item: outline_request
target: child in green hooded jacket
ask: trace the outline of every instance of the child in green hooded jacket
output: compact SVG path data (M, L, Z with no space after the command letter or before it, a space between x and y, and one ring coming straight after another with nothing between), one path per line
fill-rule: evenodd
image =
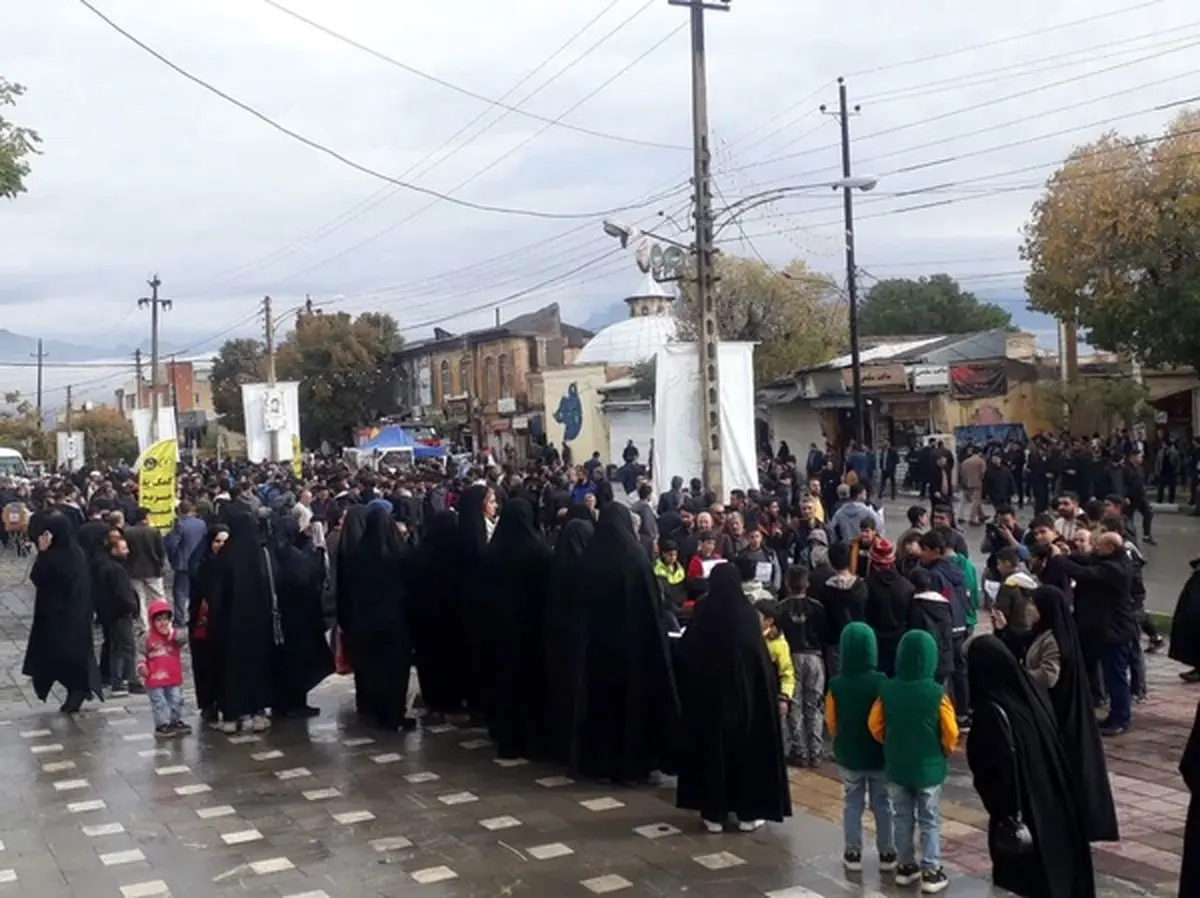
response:
M899 863L894 876L897 885L921 884L922 894L935 894L947 888L949 882L941 866L940 833L940 796L949 771L948 759L956 747L959 733L953 704L934 677L938 664L938 648L932 636L923 630L908 631L898 645L895 678L883 684L870 712L868 725L874 738L882 745L889 790L894 811L895 837ZM919 865L916 858L915 830L920 827L922 854Z
M862 870L862 817L869 794L876 827L876 845L881 873L896 870L897 858L893 837L893 812L887 786L883 748L873 737L868 725L870 713L887 678L878 668L878 647L875 632L866 623L852 622L844 628L840 637L839 672L830 680L825 702L826 724L833 740L834 755L840 769L844 790L843 835L844 839L843 865L850 872Z

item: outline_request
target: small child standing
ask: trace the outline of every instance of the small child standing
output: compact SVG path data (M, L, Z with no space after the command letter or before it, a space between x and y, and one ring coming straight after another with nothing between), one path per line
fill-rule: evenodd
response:
M779 700L781 719L786 720L795 689L795 674L788 645L778 627L779 611L777 603L768 599L761 599L753 605L759 614L765 641L776 676L777 695ZM781 751L787 746L781 746Z
M825 703L826 722L834 742L834 755L842 776L844 791L843 833L844 839L844 867L851 872L861 871L863 842L862 817L869 796L876 827L876 842L880 872L892 872L897 867L892 806L888 791L883 748L873 737L868 725L870 715L887 677L877 669L878 647L875 632L866 623L854 622L844 627L840 641L840 670L830 681Z
M902 637L897 650L896 677L881 684L880 695L871 708L868 724L873 737L882 744L889 791L894 811L895 838L899 864L895 873L895 884L905 886L920 882L922 894L936 894L946 889L949 883L941 863L940 828L940 798L949 770L948 756L954 752L959 733L953 704L934 676L938 663L938 648L932 636L923 630L911 630ZM916 860L915 829L920 828L922 856L919 866Z
M791 566L785 576L786 599L780 603L779 625L789 646L796 680L796 688L787 723L786 744L789 761L796 766L816 768L820 765L824 749L822 707L825 694L825 676L824 657L828 639L827 620L824 605L808 596L808 570L801 566Z
M186 643L186 631L174 626L172 606L167 601L160 599L151 603L148 610L150 626L143 637L138 672L144 683L150 699L155 726L155 735L159 740L190 734L192 729L183 721L183 668L180 648Z

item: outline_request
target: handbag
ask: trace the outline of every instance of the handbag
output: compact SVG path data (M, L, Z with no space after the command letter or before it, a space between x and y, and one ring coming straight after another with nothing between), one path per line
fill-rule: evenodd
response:
M1018 798L1018 806L1014 814L994 822L993 831L993 842L997 850L1010 857L1019 857L1032 854L1034 850L1034 841L1032 833L1024 820L1024 815L1021 808L1022 780L1019 762L1017 758L1014 734L1007 713L998 703L994 703L1009 752L1012 758L1016 777L1016 791Z

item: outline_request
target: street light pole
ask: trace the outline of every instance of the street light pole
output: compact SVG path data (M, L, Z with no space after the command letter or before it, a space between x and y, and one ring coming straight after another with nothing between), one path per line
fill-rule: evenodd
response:
M701 449L704 485L720 499L724 499L722 452L720 432L720 408L718 347L719 339L715 306L714 238L713 234L709 134L708 126L704 10L728 11L728 1L707 3L702 0L668 0L669 5L689 7L691 23L694 214L697 298L700 311L699 358L701 394Z
M848 106L846 83L844 77L838 77L839 101L838 117L840 122L842 167L845 250L851 357L853 410L855 441L861 446L866 446L865 423L865 412L862 391L857 288L853 211L853 189L848 183L851 179L851 165L849 119L850 115L859 111L858 105L852 111Z

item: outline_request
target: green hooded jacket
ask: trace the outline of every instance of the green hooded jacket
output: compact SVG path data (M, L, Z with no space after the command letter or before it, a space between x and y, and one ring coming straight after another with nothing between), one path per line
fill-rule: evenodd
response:
M830 680L829 690L834 700L836 731L833 743L836 762L843 768L854 771L880 771L884 769L884 748L872 737L868 725L870 711L887 677L877 669L878 655L876 636L871 627L863 622L852 622L843 629L840 639L840 671Z
M964 587L967 593L968 605L966 616L966 623L968 627L973 628L978 624L978 610L980 606L980 585L978 572L973 562L963 555L956 553L950 559L962 572L964 579Z
M944 688L933 679L938 663L938 649L933 637L923 630L913 630L904 635L898 646L895 678L883 684L880 696L884 711L885 734L883 749L888 780L911 790L923 789L942 784L948 775L949 765L942 746L940 710L945 694Z

